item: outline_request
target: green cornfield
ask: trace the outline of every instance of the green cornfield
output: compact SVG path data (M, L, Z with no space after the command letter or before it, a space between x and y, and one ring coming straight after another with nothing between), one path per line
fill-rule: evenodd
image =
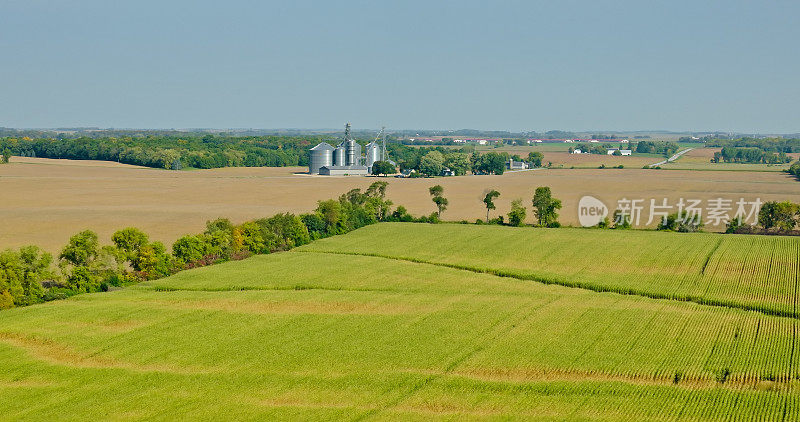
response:
M489 226L384 223L313 243L296 250L182 272L171 277L112 292L81 295L65 300L0 312L0 420L104 419L369 420L493 419L588 420L800 420L797 291L800 257L800 238L573 229L542 229Z

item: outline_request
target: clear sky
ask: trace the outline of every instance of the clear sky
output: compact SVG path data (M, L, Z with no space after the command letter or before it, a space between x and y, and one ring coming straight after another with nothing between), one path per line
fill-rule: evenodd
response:
M469 1L186 1L0 0L0 127L92 126L129 128L337 128L349 120L356 128L485 129L526 130L716 130L770 133L800 132L800 3L796 1Z

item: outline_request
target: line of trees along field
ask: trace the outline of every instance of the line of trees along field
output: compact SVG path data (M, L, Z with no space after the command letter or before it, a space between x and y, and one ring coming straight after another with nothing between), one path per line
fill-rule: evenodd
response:
M781 164L790 162L791 158L783 151L777 153L764 151L763 149L754 147L733 147L727 146L722 148L720 152L715 152L711 161L717 163L721 162L730 163Z
M726 147L747 148L757 148L765 152L784 153L793 153L800 152L800 139L788 138L759 138L744 137L735 139L704 138L699 141L705 143L707 147L715 147L722 148ZM696 140L690 140L690 142L699 142Z
M0 151L8 150L16 156L82 160L102 160L149 167L178 170L184 168L254 167L263 166L273 167L307 165L307 150L312 146L313 138L286 137L277 136L263 137L236 137L206 134L206 135L126 137L120 138L94 138L86 137L62 139L44 138L16 138L8 137L0 139Z
M400 222L439 223L449 204L443 186L435 185L428 190L436 210L428 216L414 217L402 206L396 206L386 198L387 182L377 180L364 191L353 189L336 199L321 201L313 212L299 215L285 213L236 225L223 218L207 222L205 232L183 236L173 243L170 252L162 242L151 242L147 234L133 227L125 228L114 233L111 238L112 244L101 246L97 234L88 229L71 237L60 253L55 268L53 256L35 246L26 246L16 250L8 249L0 252L0 310L59 299L86 292L106 291L110 288L168 276L182 270L233 260L243 259L254 254L264 254L292 249L318 239L345 233L378 222ZM800 234L800 205L788 202L767 202L761 208L758 219L759 227L747 226L735 221L729 224L727 233ZM530 203L537 227L560 227L558 220L561 201L553 196L549 187L537 187ZM496 208L495 202L501 193L490 189L482 199L487 211L486 221L478 219L474 223L525 226L527 211L521 198L513 199L507 221L501 216L490 220L490 212ZM671 231L699 231L703 225L676 214L663 220L657 229ZM613 223L606 219L598 224L599 228L630 229L630 221L616 211Z

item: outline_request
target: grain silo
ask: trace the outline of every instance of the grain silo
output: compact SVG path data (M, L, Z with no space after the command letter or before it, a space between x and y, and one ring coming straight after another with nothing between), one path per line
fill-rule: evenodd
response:
M350 132L350 124L345 125L345 135L343 141L335 148L325 143L319 145L310 151L311 163L309 172L324 175L336 175L340 176L355 175L368 175L368 168L362 164L363 160L361 154L361 145L352 138ZM326 150L330 158L321 152L313 151L318 148ZM321 163L325 163L318 167L314 167Z
M340 143L335 149L333 153L333 164L336 166L346 166L346 154L344 142Z
M372 142L366 145L365 158L365 165L371 170L372 165L376 162L382 160L381 155L382 150L380 145L376 142Z
M333 165L333 154L334 148L330 145L328 143L322 142L309 150L309 174L320 174L320 168Z
M345 166L356 166L360 165L361 153L361 145L352 139L345 140L346 162Z

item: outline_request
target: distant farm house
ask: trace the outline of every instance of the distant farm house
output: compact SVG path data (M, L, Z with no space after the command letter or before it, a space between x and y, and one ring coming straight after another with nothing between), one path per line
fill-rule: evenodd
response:
M516 161L512 159L510 159L506 164L507 169L510 170L521 170L528 169L529 167L528 163L521 161Z

